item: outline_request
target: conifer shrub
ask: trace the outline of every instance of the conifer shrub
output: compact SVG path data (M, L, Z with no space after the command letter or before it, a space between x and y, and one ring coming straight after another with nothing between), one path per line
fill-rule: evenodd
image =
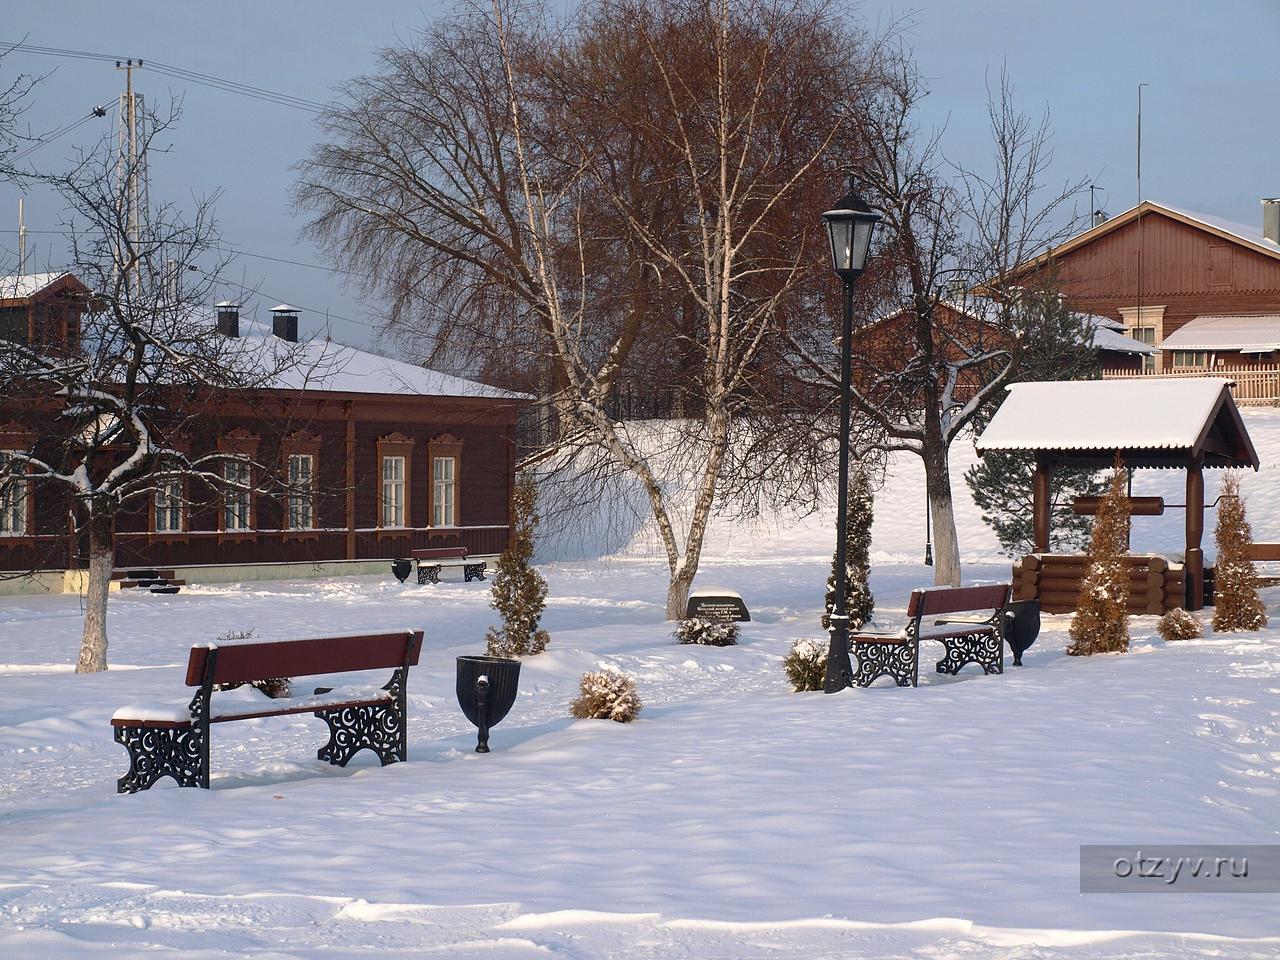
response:
M1217 554L1215 567L1213 628L1215 632L1250 631L1262 629L1267 623L1265 607L1258 593L1256 568L1249 556L1249 546L1252 541L1251 527L1246 517L1245 502L1239 493L1239 479L1235 472L1228 472L1224 478L1215 531Z
M679 644L692 644L723 647L737 644L740 633L738 625L735 621L696 617L678 621L672 636Z
M584 674L580 680L580 696L571 702L569 710L571 716L578 719L606 719L624 723L634 720L643 707L637 692L634 677L614 669L602 669Z
M824 689L828 650L828 642L820 640L804 638L794 641L788 654L783 660L784 671L795 692L820 691Z
M1126 488L1127 472L1118 455L1109 486L1100 503L1087 553L1086 571L1080 587L1078 605L1069 630L1070 641L1066 649L1068 655L1076 656L1128 651L1129 639L1128 624L1129 570L1128 554L1129 506Z
M848 508L845 533L846 551L846 579L845 602L851 631L860 627L871 619L874 611L874 597L869 585L871 533L873 518L874 497L867 471L859 469L850 478L848 493ZM833 556L832 569L828 579L822 621L823 629L830 629L830 615L835 605L835 556Z
M1157 631L1160 637L1167 642L1193 639L1203 637L1203 629L1201 623L1194 615L1180 607L1169 611L1157 622Z
M489 628L486 637L488 655L509 658L537 654L545 650L549 642L549 634L539 624L545 606L547 590L545 579L532 565L535 537L540 520L537 510L537 490L532 474L525 470L518 475L512 498L512 520L508 545L497 561L497 570L493 579L491 605L502 617L502 626Z

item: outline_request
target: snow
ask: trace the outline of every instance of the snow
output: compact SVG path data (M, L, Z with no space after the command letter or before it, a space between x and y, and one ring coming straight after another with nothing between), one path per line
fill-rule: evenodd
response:
M1113 320L1095 315L1082 315L1092 322L1092 345L1094 349L1116 352L1145 355L1155 353L1157 348L1132 338L1117 330Z
M790 693L780 663L796 638L823 642L819 621L833 543L834 513L713 524L701 576L752 596L754 618L735 647L674 646L663 618L666 571L641 525L613 557L547 562L549 651L523 661L518 702L492 735L493 754L474 754L475 731L456 706L454 656L479 653L494 616L485 584L400 585L389 576L185 587L179 595L112 594L110 672L72 674L82 614L77 596L0 597L0 956L57 960L150 956L309 960L443 956L454 958L1000 958L1004 960L1200 957L1234 960L1280 956L1280 924L1273 896L1080 895L1077 850L1082 843L1280 843L1280 588L1264 592L1276 629L1163 644L1151 618L1134 618L1131 654L1080 659L1064 656L1068 617L1049 617L1024 666L990 678L970 667L956 679L932 673L925 646L919 689L880 686L833 695ZM306 714L219 725L212 739L212 789L113 794L127 761L107 722L117 704L181 695L190 645L253 627L259 640L401 629L406 622L426 630L421 666L409 671L409 762L382 768L365 752L345 770L315 760L326 724ZM872 578L880 629L900 629L911 590L926 585L919 461L900 458L877 496ZM1280 539L1280 410L1243 411L1264 467L1242 478L1257 539ZM634 675L645 710L630 724L567 718L582 673L602 668ZM1005 582L1010 575L958 477L975 456L970 442L952 450L967 583ZM1135 520L1134 549L1181 543L1180 516ZM1135 480L1135 495L1177 494L1179 475L1147 470Z
M68 274L64 271L33 274L12 275L0 277L0 299L25 299L33 296Z
M1246 352L1266 352L1280 348L1280 314L1261 315L1206 315L1197 317L1169 335L1161 343L1161 350L1242 350Z
M1107 380L1016 383L1008 387L1008 395L977 442L979 450L1145 449L1195 447L1229 380L1221 378L1191 378L1142 378Z

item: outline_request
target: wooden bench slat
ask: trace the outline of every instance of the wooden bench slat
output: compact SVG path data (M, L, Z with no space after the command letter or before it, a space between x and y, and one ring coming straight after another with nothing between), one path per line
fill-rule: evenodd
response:
M212 682L217 684L246 682L276 678L343 673L374 669L397 668L405 665L406 641L410 631L403 632L282 641L231 644L217 647L218 655ZM212 647L195 647L191 650L186 677L187 686L200 686L204 679L205 665ZM422 631L413 631L416 637L409 665L418 664L422 643Z
M1005 606L1011 584L999 584L969 587L920 589L912 592L907 613L909 618L985 609L995 610Z

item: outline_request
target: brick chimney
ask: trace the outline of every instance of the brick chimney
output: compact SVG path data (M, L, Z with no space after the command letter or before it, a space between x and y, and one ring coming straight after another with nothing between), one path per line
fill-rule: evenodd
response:
M1263 238L1274 243L1280 245L1280 197L1261 200L1263 215Z
M298 339L298 309L283 302L272 308L272 324L273 334L277 337L288 342L296 343Z
M217 332L225 337L239 338L239 305L228 300L224 300L215 305L217 313Z

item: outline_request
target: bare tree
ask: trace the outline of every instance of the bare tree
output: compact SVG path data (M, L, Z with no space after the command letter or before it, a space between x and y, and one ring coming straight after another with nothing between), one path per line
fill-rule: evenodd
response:
M1011 269L1070 233L1074 223L1066 206L1084 185L1044 186L1051 160L1047 117L1035 124L1015 110L1009 81L1004 75L988 101L994 156L988 173L944 161L939 136L922 137L913 115L926 92L911 59L903 51L866 124L874 147L867 163L855 173L870 202L885 214L879 237L879 270L859 290L865 315L876 318L855 343L855 404L883 430L885 452L905 451L921 458L934 533L936 583L959 585L961 573L950 477L950 446L1014 376L1029 345L1054 332L1048 328L1063 312L1029 308L1044 292L1023 290L1010 275ZM835 389L839 380L830 345L790 337L802 365Z
M217 416L217 399L227 392L269 383L294 361L290 349L218 336L208 309L221 267L211 202L197 199L189 216L170 204L158 205L144 217L133 201L133 160L116 156L106 138L97 149L82 156L68 174L48 178L68 202L71 270L88 288L81 329L7 342L0 356L0 391L7 407L38 418L42 434L30 450L9 454L0 473L0 482L37 483L66 490L74 505L75 520L88 543L88 576L83 634L76 670L82 672L106 670L108 594L113 564L113 536L116 517L125 507L189 477L212 489L250 489L248 480L222 468L225 454L194 455L183 440L195 422ZM144 164L176 117L176 109L163 119L150 114L142 127L136 163ZM214 264L196 272L184 268L198 260Z
M818 214L858 143L856 106L873 77L873 45L846 27L837 7L822 0L593 0L564 28L539 7L497 1L431 27L418 44L382 52L380 72L350 84L347 102L324 118L330 138L305 164L297 199L314 214L310 233L369 276L369 289L388 298L393 326L418 315L440 351L453 351L473 363L514 356L543 386L557 429L531 463L543 466L589 465L601 482L623 473L639 486L669 568L667 617L682 618L735 436L778 355L768 350L786 323L807 324L805 292L823 263ZM658 383L673 390L682 417L643 425L616 415L616 390L627 382Z

